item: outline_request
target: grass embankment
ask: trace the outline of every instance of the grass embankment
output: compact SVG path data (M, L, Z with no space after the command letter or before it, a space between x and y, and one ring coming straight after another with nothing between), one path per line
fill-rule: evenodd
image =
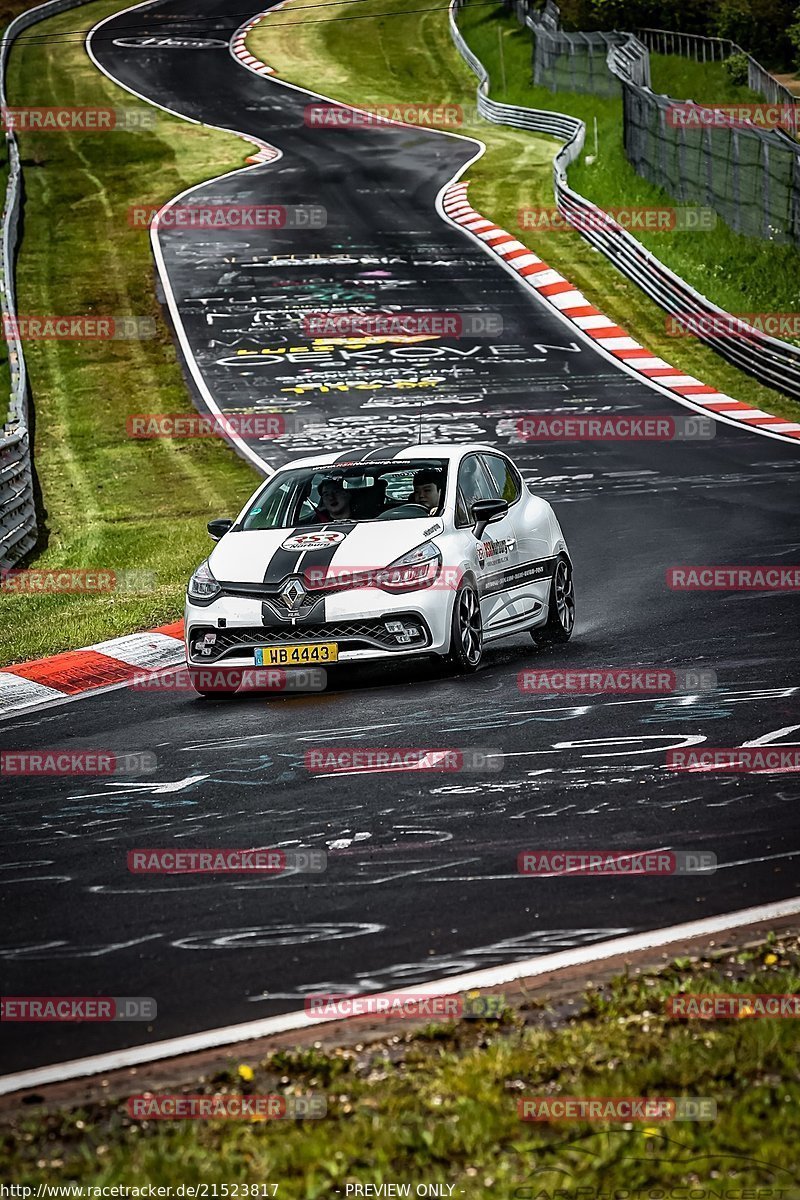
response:
M344 1196L347 1184L408 1184L451 1184L454 1197L532 1200L595 1194L670 1196L673 1188L689 1187L699 1200L768 1196L789 1200L800 1196L800 1170L790 1148L800 1139L800 1095L796 1023L789 1019L685 1020L666 1016L666 1001L676 993L794 994L800 984L800 938L786 935L737 954L675 962L659 972L623 975L551 1007L543 996L506 1010L499 1022L442 1023L350 1048L276 1051L261 1062L233 1063L220 1073L183 1082L182 1093L325 1093L328 1116L308 1122L142 1121L128 1118L122 1096L80 1108L20 1112L0 1125L0 1162L5 1182L149 1185L212 1183L277 1185L278 1200ZM717 1119L655 1125L572 1122L535 1124L518 1119L517 1100L541 1095L596 1097L707 1097L717 1103ZM140 1068L131 1089L146 1091L147 1070ZM772 1190L748 1193L737 1189L757 1187Z
M452 45L446 11L413 12L413 4L404 18L378 15L386 10L382 0L363 0L349 7L315 8L307 24L302 23L302 0L294 0L288 8L259 24L248 39L252 52L275 67L282 78L339 99L368 107L401 101L458 103L474 113L475 79ZM793 419L800 417L800 405L778 392L762 386L692 339L666 335L664 312L572 231L547 232L519 228L519 209L553 207L552 159L560 144L553 139L498 127L476 119L460 130L484 140L488 152L469 171L471 201L477 209L517 235L630 333L674 366L741 400ZM621 102L567 93L554 94L530 84L531 34L501 9L476 5L461 10L461 28L470 45L490 71L493 99L574 113L588 124L587 153L592 149L592 118L598 118L600 154L594 165L575 164L569 182L601 206L673 205L674 200L636 175L621 150ZM791 248L747 240L718 225L714 233L654 233L640 240L706 295L731 312L792 312L800 309L800 254ZM498 27L501 31L507 88L502 89ZM374 20L342 21L345 16L365 16L373 11ZM670 56L654 56L667 61L658 70L669 69Z
M207 439L134 441L126 435L126 419L135 412L193 412L171 337L156 300L149 235L128 225L129 205L166 200L188 186L244 164L251 147L239 138L191 125L158 111L156 127L136 132L19 134L25 184L24 236L17 271L20 314L143 316L156 320L156 337L137 341L26 341L25 347L36 414L35 464L43 494L47 547L28 564L42 570L72 568L154 571L155 589L141 594L99 593L92 595L0 595L0 662L9 663L83 645L178 618L187 576L209 550L205 520L237 511L259 477L221 441ZM80 38L56 39L61 30L87 30L106 15L129 6L120 0L87 5L36 26L54 40L23 43L12 50L8 86L10 105L100 106L155 111L106 79L90 62Z
M698 62L693 59L679 55L650 52L651 85L654 92L678 99L714 106L742 103L764 103L764 97L747 87L734 82L722 62Z
M693 286L723 308L732 312L795 312L800 308L800 253L794 247L738 236L719 219L714 230L703 232L637 232L636 238ZM667 205L675 203L668 193L638 176L626 159L622 142L622 101L565 93L554 94L528 83L530 50L528 31L505 24L511 31L505 36L507 91L493 85L492 94L495 98L533 107L554 108L576 115L588 123L587 151L593 151L592 129L595 116L598 123L599 157L589 165L582 158L570 169L570 185L601 207ZM463 28L473 50L485 61L493 81L500 80L496 21L482 9L466 7ZM654 85L658 90L677 95L702 74L702 64L689 64L672 56L655 56ZM734 93L744 90L730 85L717 102L724 104L743 97ZM709 63L709 77L713 84L701 99L716 98L717 74ZM658 307L651 306L663 331L664 315ZM740 388L732 394L748 401ZM741 373L733 372L732 379L742 379Z

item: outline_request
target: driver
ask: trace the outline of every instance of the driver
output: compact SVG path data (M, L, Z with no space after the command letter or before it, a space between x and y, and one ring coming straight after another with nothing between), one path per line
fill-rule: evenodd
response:
M413 481L413 490L411 499L416 503L425 507L428 511L429 515L433 515L439 508L441 503L442 483L442 477L440 472L432 468L423 468L415 473Z
M322 480L319 486L319 504L314 514L313 520L321 522L332 520L344 520L351 519L351 503L341 477L329 477Z

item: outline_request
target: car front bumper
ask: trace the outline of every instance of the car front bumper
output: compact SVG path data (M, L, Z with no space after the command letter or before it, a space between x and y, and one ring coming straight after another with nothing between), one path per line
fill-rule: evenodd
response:
M336 642L339 648L337 661L341 664L444 653L448 652L454 592L434 587L395 595L378 589L358 589L326 594L324 601L294 621L277 617L273 608L257 598L225 593L209 604L196 604L187 598L185 613L186 662L191 666L254 667L256 648L311 642ZM327 666L322 661L302 666Z

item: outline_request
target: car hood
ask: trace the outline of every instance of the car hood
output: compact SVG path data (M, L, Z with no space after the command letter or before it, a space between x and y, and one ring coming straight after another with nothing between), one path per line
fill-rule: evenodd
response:
M291 574L300 574L310 568L329 568L348 569L383 568L418 545L444 532L442 519L432 517L382 522L343 523L290 529L229 532L216 546L209 558L209 567L219 582L240 583L277 582Z

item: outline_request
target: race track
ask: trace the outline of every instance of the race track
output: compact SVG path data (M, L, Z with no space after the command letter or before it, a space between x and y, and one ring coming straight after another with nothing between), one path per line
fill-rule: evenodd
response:
M414 440L421 410L425 439L492 441L511 450L529 485L555 505L575 562L578 618L574 640L562 651L536 655L529 637L490 646L483 669L473 677L443 680L429 667L348 670L324 694L207 704L189 695L120 689L9 719L2 726L3 748L87 747L156 753L158 770L136 779L28 779L7 802L4 963L5 994L154 996L160 1009L154 1024L2 1026L4 1061L8 1072L297 1009L309 993L383 990L598 940L794 896L800 892L797 776L679 774L664 768L665 752L692 739L723 748L771 738L784 745L799 740L796 602L790 592L678 592L667 588L666 570L678 564L794 564L800 551L798 446L717 422L713 441L511 444L517 416L564 406L582 412L657 414L689 411L623 372L572 331L435 208L438 192L477 151L472 141L404 128L330 130L303 123L309 95L246 71L223 46L204 50L117 44L118 39L176 33L228 42L244 17L226 18L222 2L169 0L120 15L97 29L90 48L103 69L133 91L188 117L251 134L281 149L282 158L195 189L191 202L313 204L327 210L325 228L206 234L162 231L164 264L197 375L222 411L278 410L306 416L311 430L252 452L273 466L306 451ZM503 337L380 347L359 358L342 347L315 349L302 339L302 314L343 302L502 314ZM328 871L319 877L136 877L126 871L127 852L137 846L311 846L328 849ZM515 859L525 848L626 849L668 848L713 851L720 869L711 876L614 879L520 877ZM518 673L532 665L705 667L717 675L717 691L656 696L542 696L519 691ZM319 745L476 747L503 751L502 770L492 775L398 773L327 778L308 774L303 753Z

